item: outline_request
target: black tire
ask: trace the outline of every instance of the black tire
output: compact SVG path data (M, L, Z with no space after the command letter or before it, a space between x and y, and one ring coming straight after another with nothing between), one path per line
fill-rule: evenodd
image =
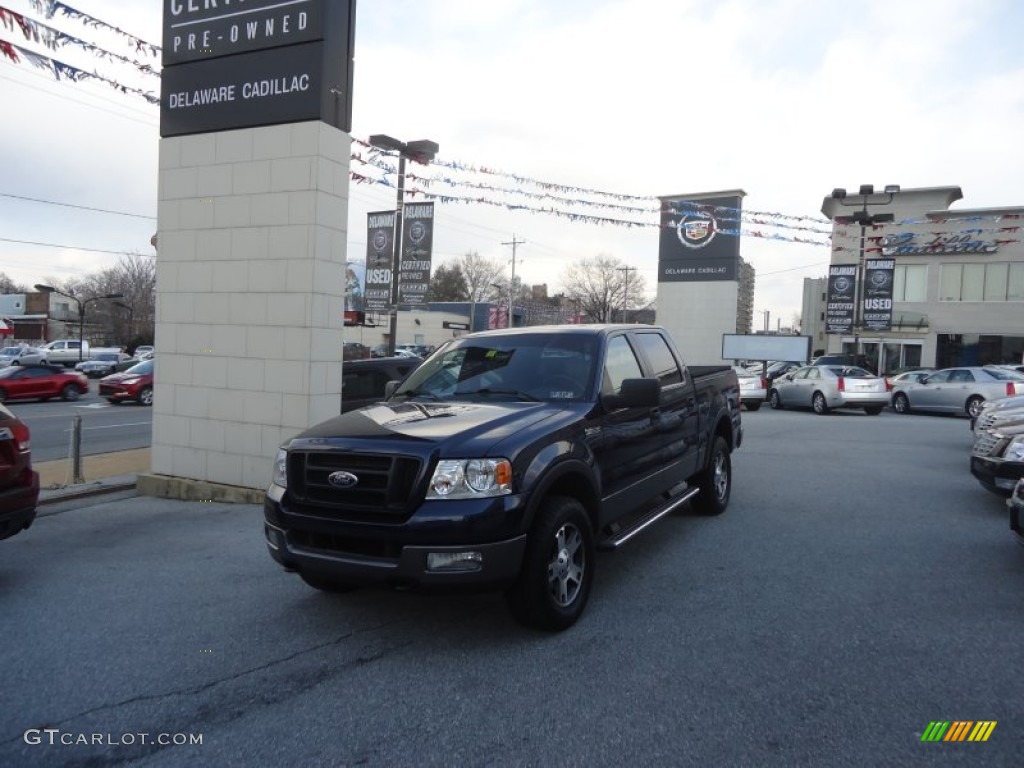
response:
M300 578L309 586L321 591L339 594L351 592L357 588L353 585L312 574L300 573Z
M11 362L10 365L15 366L20 366L20 362L17 360L15 360Z
M75 385L71 384L65 384L60 391L60 396L63 401L75 401L79 399L81 393Z
M769 396L769 404L771 408L776 410L780 410L784 408L784 406L777 390L771 389Z
M825 397L820 391L816 391L812 396L812 408L817 415L824 415L828 414L830 410Z
M911 410L909 400L905 394L901 392L897 392L892 399L892 406L895 412L902 414L908 414Z
M137 401L140 405L147 406L152 406L153 402L153 388L147 385L140 390L137 397Z
M590 522L581 503L573 498L554 496L543 501L529 534L519 578L506 594L509 609L516 620L527 626L550 631L561 631L573 625L582 614L590 594L595 568L595 549Z
M759 410L762 404L762 401L746 401L743 403L746 408L749 411L755 412Z
M883 408L882 406L873 406L869 407L865 407L865 413L868 415L878 415L882 412Z
M703 515L711 516L718 515L726 510L731 494L731 455L725 438L719 435L715 437L706 468L696 477L696 484L700 490L692 505L695 511Z
M114 404L119 404L120 401L110 398L106 398L109 403Z
M969 398L968 399L965 404L965 411L967 416L973 419L976 419L984 403L984 398L976 395Z
M7 394L5 390L1 389L0 390L0 404L6 403L7 399Z

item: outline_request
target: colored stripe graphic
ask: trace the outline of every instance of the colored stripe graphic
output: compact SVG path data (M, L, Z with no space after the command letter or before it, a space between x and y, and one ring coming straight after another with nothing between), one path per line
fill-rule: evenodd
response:
M977 742L988 741L998 721L930 721L921 738L921 742L935 742L939 741L954 742L972 741Z

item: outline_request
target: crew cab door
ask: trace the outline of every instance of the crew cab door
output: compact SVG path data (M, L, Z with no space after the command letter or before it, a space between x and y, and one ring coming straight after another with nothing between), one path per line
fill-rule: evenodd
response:
M645 367L645 375L657 379L661 385L661 400L656 422L664 451L665 463L674 465L671 474L674 480L666 489L696 473L700 465L701 445L700 403L694 381L676 357L664 336L659 332L653 330L631 332ZM709 403L704 403L705 413L709 407Z
M662 481L657 477L662 464L662 436L657 429L659 408L655 406L629 407L601 407L600 415L587 426L586 439L595 456L602 485L602 525L617 516L635 509L657 493ZM644 374L636 353L624 333L609 338L602 373L601 396L621 394L623 380L642 378Z

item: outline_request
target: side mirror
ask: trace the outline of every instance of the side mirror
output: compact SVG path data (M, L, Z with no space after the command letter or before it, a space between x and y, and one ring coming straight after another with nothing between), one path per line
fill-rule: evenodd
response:
M397 389L401 382L397 380L393 380L387 382L385 386L385 398L389 400Z
M661 386L659 380L652 378L623 379L620 393L602 397L602 403L606 410L614 410L622 408L645 407L655 407L660 401Z

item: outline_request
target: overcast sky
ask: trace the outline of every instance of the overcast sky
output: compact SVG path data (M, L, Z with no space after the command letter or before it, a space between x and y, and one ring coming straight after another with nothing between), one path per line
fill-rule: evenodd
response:
M440 145L439 159L495 168L522 177L622 195L650 196L743 189L745 211L819 218L822 198L839 185L961 186L965 196L956 209L1022 205L1024 106L1023 5L1016 0L733 0L361 0L357 12L353 136L387 133L402 140L431 139ZM87 273L117 262L116 251L152 252L148 241L155 228L159 108L102 84L58 81L36 68L0 58L0 271L26 284ZM471 251L508 261L513 234L519 239L517 275L557 293L566 264L605 253L637 267L652 298L656 289L657 229L579 223L560 217L483 205L448 204L438 208L434 248L435 265ZM760 327L765 309L785 324L800 310L802 279L824 275L829 249L792 241L800 231L751 226L789 239L741 239L741 253L757 270L755 326ZM161 0L74 0L65 4L153 43L161 43ZM72 46L49 51L0 24L0 38L133 87L159 92L158 80ZM349 223L350 259L364 258L366 213L394 207L394 188L352 185ZM136 55L126 39L60 15L46 21L26 0L0 0L0 5L129 58ZM462 187L444 191L535 206L544 203ZM18 200L13 195L131 213L123 216ZM530 186L496 175L491 184L531 191ZM637 219L613 210L594 210L594 215ZM448 176L443 167L415 168L421 173ZM10 241L58 244L61 248Z

